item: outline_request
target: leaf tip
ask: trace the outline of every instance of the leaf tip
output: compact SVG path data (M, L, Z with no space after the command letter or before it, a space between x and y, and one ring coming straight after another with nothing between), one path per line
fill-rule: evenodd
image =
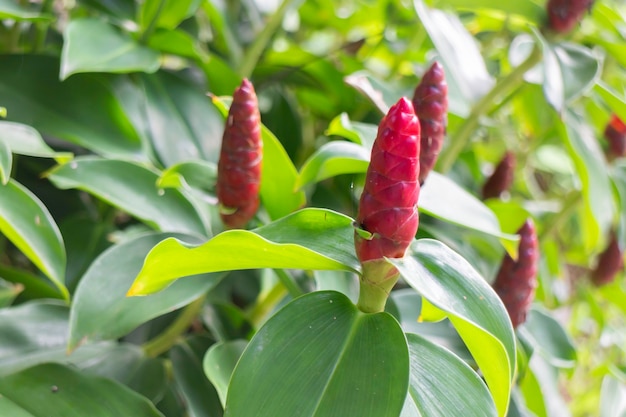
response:
M134 282L126 294L126 297L130 297L141 296L145 295L144 291L145 289L145 285L141 283L137 282Z

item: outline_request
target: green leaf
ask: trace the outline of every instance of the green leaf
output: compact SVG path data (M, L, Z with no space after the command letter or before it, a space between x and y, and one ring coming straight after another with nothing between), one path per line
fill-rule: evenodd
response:
M21 294L20 299L27 300L43 298L58 299L63 299L63 295L57 288L52 286L50 282L41 277L34 274L32 272L0 265L0 277L7 281L18 284L23 285L23 291Z
M164 291L151 297L126 298L126 293L137 273L141 270L143 260L152 247L172 235L168 234L151 234L142 236L110 248L96 259L82 278L76 290L71 308L69 350L74 349L80 344L86 341L116 339L128 333L143 323L153 318L172 311L185 305L196 299L219 282L221 274L195 276L176 283ZM191 240L195 243L199 241L196 238ZM183 237L187 242L191 237Z
M119 160L109 160L92 157L80 157L67 164L59 166L48 172L48 179L61 189L77 188L88 192L119 208L136 217L151 227L161 231L181 232L198 235L204 235L206 228L192 204L177 190L171 189L164 190L157 187L156 183L159 177L156 173L138 164Z
M145 259L144 265L128 292L129 296L149 294L163 289L179 278L201 273L261 268L343 270L357 271L360 265L354 254L352 219L333 211L320 209L305 209L253 231L239 230L230 230L217 235L202 245L193 247L173 238L166 239L153 248Z
M318 149L314 154L309 157L302 167L296 182L296 188L300 189L309 183L316 182L342 174L361 172L366 172L369 164L370 155L366 148L360 145L348 142L340 141L334 141L325 144Z
M600 417L626 417L626 384L622 383L616 378L610 375L608 375L603 378L601 389L600 408Z
M613 112L617 114L622 120L626 120L626 99L622 96L619 95L607 85L599 81L594 88L594 91L598 93L604 100L606 102Z
M458 357L446 349L415 334L407 334L411 367L409 388L409 392L402 412L401 417L417 417L426 416L430 417L471 416L480 417L497 416L497 411L487 388L477 373Z
M0 186L0 231L54 283L65 299L69 301L69 293L64 284L64 280L66 261L66 254L61 234L54 220L42 202L27 189L11 179L6 185Z
M383 114L386 114L389 110L390 106L394 104L401 95L391 87L370 74L366 71L359 71L349 75L344 78L345 83L353 87L372 102L377 109Z
M421 189L418 207L421 211L432 216L461 226L495 236L510 242L516 242L519 238L515 235L507 234L502 232L497 218L491 210L482 202L448 178L436 172L431 172ZM510 243L504 244L505 248L510 247Z
M97 417L109 417L113 415L130 415L138 417L154 417L163 416L148 400L125 387L111 380L81 373L68 367L57 364L42 364L5 377L0 380L0 394L11 402L13 407L18 405L24 413L29 413L35 417L44 417L53 414L68 417L82 417L86 416ZM0 408L0 414L7 415L4 410ZM0 403L1 407L5 404Z
M487 69L475 39L465 28L457 15L426 7L421 0L414 0L414 6L423 25L435 46L445 69L446 79L450 89L459 91L465 102L463 107L455 110L459 116L466 116L469 112L469 106L488 92L492 87L494 82Z
M195 161L189 161L176 164L163 171L157 183L158 187L166 188L170 187L175 188L181 188L185 189L194 188L208 190L214 188L217 177L217 166L213 163L200 160Z
M171 54L187 57L198 60L201 62L208 62L210 58L209 54L201 48L201 42L183 30L177 29L175 30L158 30L149 38L148 46L159 51Z
M247 345L249 341L243 340L234 340L232 341L222 342L215 344L206 352L203 362L203 368L206 375L215 388L219 396L222 406L225 406L228 390L228 385L235 367Z
M20 123L6 122L2 121L0 124L0 142L6 143L13 153L38 157L45 157L54 158L57 162L62 163L69 161L73 158L73 154L68 152L56 152L47 145L37 130L29 126Z
M1 278L0 279L0 309L11 305L17 296L24 290L24 286L21 284L15 284L8 282Z
M55 18L51 15L46 13L42 13L38 10L37 10L28 3L26 4L12 0L0 0L0 19L13 19L17 21L49 21Z
M0 185L6 185L10 178L12 168L12 164L13 160L11 150L6 142L0 140Z
M452 6L459 10L469 10L476 11L487 10L504 15L508 19L511 15L523 17L529 21L539 25L546 19L546 10L532 0L520 0L509 2L504 2L497 0L444 0L438 3L438 7L446 5Z
M344 295L334 292L314 292L296 299L275 314L256 334L244 352L234 371L229 388L225 416L247 417L284 416L349 416L374 417L399 415L407 392L409 364L408 351L405 337L396 321L388 313L362 314Z
M396 266L407 283L422 294L429 304L423 303L422 315L427 315L425 309L439 309L446 313L472 354L483 374L495 401L499 416L506 416L516 358L515 336L506 310L498 296L482 277L459 255L440 242L429 239L420 239L411 246L411 255L401 259L393 259L389 261Z
M340 115L335 117L330 123L328 128L325 132L326 135L335 135L343 137L355 143L361 144L368 149L371 149L377 134L378 126L374 124L364 123L351 121L346 113L341 113Z
M61 61L60 80L67 79L71 74L90 72L124 73L141 71L151 73L157 71L160 65L158 52L141 45L129 36L101 19L95 18L72 19L64 31L64 40Z
M296 184L298 173L284 148L280 142L266 127L262 125L263 157L262 172L260 194L263 204L271 219L274 220L285 216L302 207L306 201L305 192L297 190ZM216 97L213 97L213 102L220 112L226 117L228 110L224 102Z
M4 106L11 109L9 120L30 125L43 134L71 142L103 155L144 161L147 157L141 153L143 146L140 138L129 121L124 110L111 91L114 77L94 74L78 74L63 82L58 81L59 61L53 57L41 55L0 55L0 94ZM63 98L61 106L59 103L59 97Z
M140 16L140 23L144 31L153 27L165 28L170 30L175 28L179 25L181 21L193 15L201 2L197 0L147 0L141 3Z
M563 120L556 123L560 135L567 147L582 183L582 191L584 199L583 215L581 221L582 234L585 238L582 243L588 253L597 248L608 233L616 209L610 180L606 168L606 162L594 134L581 116L569 110L563 114Z
M576 362L576 351L572 341L561 324L548 314L545 310L535 307L529 313L524 325L519 329L532 344L535 351L542 355L551 365L561 368L570 368L574 366Z
M174 377L188 406L189 415L208 417L221 417L223 414L223 408L221 405L216 391L204 374L202 367L201 358L197 356L191 346L187 343L180 343L173 346L169 353L169 356L172 362Z

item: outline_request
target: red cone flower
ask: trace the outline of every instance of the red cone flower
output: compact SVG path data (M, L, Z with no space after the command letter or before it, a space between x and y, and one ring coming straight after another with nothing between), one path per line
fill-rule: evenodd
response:
M572 30L580 20L582 20L584 13L590 9L594 0L549 0L547 4L548 22L549 26L554 32L563 34Z
M259 195L262 161L262 149L260 117L256 95L253 85L245 78L234 93L225 128L219 162L216 190L218 199L222 208L220 215L224 224L230 228L241 228L253 217L259 207Z
M617 115L613 114L605 129L604 134L609 143L609 149L611 156L618 157L622 157L626 156L626 125Z
M513 182L514 176L513 178L516 162L515 156L512 152L507 151L502 159L496 167L494 171L484 184L482 191L483 199L494 198L498 198L502 193L510 188Z
M507 253L503 260L499 271L493 284L493 288L502 300L509 314L514 328L523 323L534 298L537 281L536 277L538 265L538 242L533 222L529 218L518 231L520 238L517 260L513 260Z
M365 187L361 196L357 220L359 227L374 235L370 240L355 233L356 253L361 262L386 257L398 258L404 256L405 251L414 238L419 222L417 204L420 188L419 182L420 126L412 104L407 98L401 98L390 110L380 123L376 140L373 145L370 164L367 171Z
M412 102L420 122L421 134L420 173L419 178L420 184L422 184L434 166L442 146L446 131L448 100L447 96L448 90L443 68L438 62L434 62L427 72L424 75L421 81L415 90Z
M597 286L605 285L613 281L618 272L622 270L624 265L623 260L623 252L620 248L615 233L612 233L611 240L604 252L599 256L597 264L591 275L592 282Z

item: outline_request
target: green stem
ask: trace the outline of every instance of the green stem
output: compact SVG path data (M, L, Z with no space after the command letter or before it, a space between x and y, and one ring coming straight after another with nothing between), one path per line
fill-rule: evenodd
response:
M570 218L573 212L577 209L579 204L582 200L582 194L578 191L572 191L565 199L562 210L556 214L546 223L547 227L541 231L538 237L538 241L542 242L559 228L563 222Z
M278 278L281 283L287 290L289 294L292 298L296 298L304 294L300 287L297 285L292 276L291 277L288 273L281 269L273 269Z
M294 0L283 0L283 2L272 16L268 20L264 28L258 35L256 39L245 53L239 69L239 75L243 78L250 77L262 54L270 42L273 36L280 26L283 20L284 16Z
M142 348L147 357L155 357L167 351L178 341L180 337L189 327L193 321L201 311L206 296L203 295L185 307L172 324L163 332L153 339L144 344Z
M450 141L450 145L442 152L439 158L438 167L441 172L447 172L452 166L469 141L478 124L481 117L489 112L495 101L500 95L517 86L522 82L524 74L538 63L541 59L543 54L540 45L535 44L532 51L525 61L518 66L505 77L500 79L494 87L474 105L468 117L458 129Z
M161 14L164 8L166 0L160 0L158 7L154 15L147 26L142 35L140 41L142 44L146 44L156 28L156 25Z
M43 22L35 24L35 36L33 46L33 52L36 53L42 50L46 40L47 34L50 24L49 22ZM41 7L41 13L45 14L49 13L52 9L53 4L55 0L44 0Z
M248 313L248 319L253 326L257 327L263 320L287 294L287 291L285 287L282 283L278 282L262 299L260 299Z
M385 259L376 259L362 263L362 275L360 278L360 289L357 307L360 311L367 313L375 313L384 311L385 305L391 291L398 280L400 275L397 269Z

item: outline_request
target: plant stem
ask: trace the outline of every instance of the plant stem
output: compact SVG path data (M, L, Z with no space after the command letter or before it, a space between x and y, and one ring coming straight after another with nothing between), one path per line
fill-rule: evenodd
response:
M204 303L206 296L203 295L185 307L179 315L167 329L156 337L144 344L142 348L147 357L155 357L167 351L177 342L180 337L189 327L192 322L200 312Z
M50 24L49 22L35 23L35 33L33 47L32 49L34 53L40 52L44 46ZM41 7L41 13L44 14L51 12L54 0L44 0Z
M577 208L582 199L582 194L578 191L573 191L567 195L563 204L563 210L553 216L547 224L546 228L542 230L537 239L542 242L559 228L562 222L568 219Z
M242 78L246 78L250 77L260 58L275 33L279 27L283 20L284 16L294 0L283 0L283 2L267 22L263 30L258 35L255 40L245 53L238 72Z
M272 309L287 295L287 291L285 287L282 283L278 282L268 293L261 299L260 299L248 313L248 319L253 326L257 327Z
M156 25L165 5L165 0L160 0L158 7L154 15L147 26L142 35L140 41L143 44L147 43L152 34L156 28Z
M285 287L289 294L292 298L296 298L304 294L303 292L293 279L288 273L281 269L273 269L278 278L283 286Z
M500 95L506 92L510 89L521 84L524 74L538 63L541 59L543 55L541 45L535 44L532 51L525 61L518 66L505 77L500 79L493 88L474 105L468 117L458 129L450 141L450 145L441 153L438 164L440 172L447 172L452 166L469 141L473 132L478 124L480 117L488 113L494 102Z

